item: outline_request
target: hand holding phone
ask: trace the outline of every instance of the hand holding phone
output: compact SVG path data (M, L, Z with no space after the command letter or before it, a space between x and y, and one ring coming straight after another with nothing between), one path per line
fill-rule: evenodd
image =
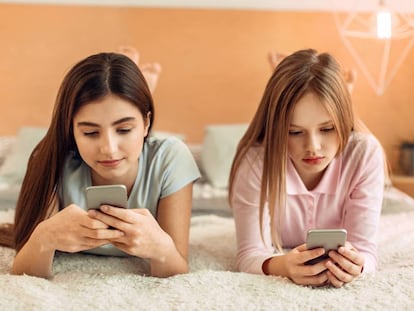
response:
M127 208L128 204L127 191L125 185L104 185L102 186L91 186L86 188L86 195L87 209L99 209L101 205L109 205L122 208Z
M337 250L341 246L345 246L346 239L347 235L347 231L344 229L310 229L307 234L307 242L306 240L307 249L312 249L322 247L325 249L325 253L323 255L309 261L305 264L312 265L328 257L328 252L331 250Z

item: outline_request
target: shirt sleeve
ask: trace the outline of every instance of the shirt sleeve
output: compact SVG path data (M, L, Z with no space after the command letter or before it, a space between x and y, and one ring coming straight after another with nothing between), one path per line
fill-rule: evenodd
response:
M257 158L252 157L251 152L249 152L239 167L234 180L232 195L230 202L233 212L236 228L237 250L237 267L239 271L258 274L264 274L262 266L267 259L277 255L271 245L271 241L269 219L266 206L265 209L265 217L263 223L263 241L260 232L259 205L260 197L261 175L261 169L262 165L258 164Z
M355 149L355 158L352 160L359 164L354 172L355 176L352 182L350 194L345 203L344 214L344 226L348 232L348 241L360 252L365 256L364 272L374 272L377 267L377 238L384 188L384 177L385 167L383 150L377 140L372 137L367 140L366 144L362 144Z
M194 158L186 144L177 138L169 137L163 144L162 148L164 148L161 158L163 169L161 169L162 175L161 177L162 181L162 188L160 198L163 198L176 192L188 184L197 180L200 176L199 170Z

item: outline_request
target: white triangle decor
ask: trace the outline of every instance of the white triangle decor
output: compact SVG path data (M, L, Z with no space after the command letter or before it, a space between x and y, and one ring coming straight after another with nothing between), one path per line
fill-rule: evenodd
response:
M384 1L379 1L376 9L369 11L359 8L358 4L362 2L357 0L354 5L352 11L334 11L335 21L342 40L370 85L377 95L382 95L395 76L398 70L406 58L410 50L414 43L414 17L410 14L399 12L389 5L386 5ZM391 37L387 38L379 38L377 32L377 16L379 12L386 10L391 18L390 28L391 32ZM374 50L376 53L369 52Z

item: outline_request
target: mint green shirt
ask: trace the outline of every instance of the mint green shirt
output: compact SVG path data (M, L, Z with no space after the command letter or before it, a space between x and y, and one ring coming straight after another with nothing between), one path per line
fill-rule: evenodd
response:
M128 208L146 208L156 217L159 200L172 194L178 191L188 184L193 182L200 177L200 172L192 155L185 143L174 137L169 137L164 139L160 139L155 137L149 137L144 143L143 149L139 159L139 163L137 175L134 185L128 198ZM73 152L68 157L65 162L62 182L62 186L59 192L59 197L63 207L73 203L86 210L85 188L92 185L91 180L91 169L78 155ZM125 256L126 254L116 248L110 243L101 247L92 249L84 252L105 255Z

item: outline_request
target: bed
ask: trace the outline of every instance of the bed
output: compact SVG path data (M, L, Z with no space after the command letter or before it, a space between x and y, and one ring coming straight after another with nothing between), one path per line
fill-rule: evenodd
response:
M237 272L235 266L236 247L234 225L231 212L227 205L225 188L220 184L224 180L213 176L208 171L213 164L222 165L230 162L214 160L209 163L212 158L221 156L212 154L214 147L208 143L208 137L202 145L189 146L203 171L203 177L194 186L194 200L190 234L190 273L163 279L146 276L148 269L147 263L137 258L104 257L91 255L58 253L53 264L54 277L50 280L27 276L13 276L8 273L15 253L11 248L0 247L0 310L197 310L402 310L414 310L414 304L414 212L414 200L391 186L386 187L379 237L379 269L377 273L364 276L339 289L328 287L318 288L299 286L284 278L248 274ZM19 187L18 178L14 177L14 182L3 180L0 195L0 222L13 222L14 206L13 195L17 195ZM4 165L9 165L8 159L18 147L20 137L0 138L0 154L9 154L0 161L0 175L4 173ZM208 147L208 154L203 153Z

